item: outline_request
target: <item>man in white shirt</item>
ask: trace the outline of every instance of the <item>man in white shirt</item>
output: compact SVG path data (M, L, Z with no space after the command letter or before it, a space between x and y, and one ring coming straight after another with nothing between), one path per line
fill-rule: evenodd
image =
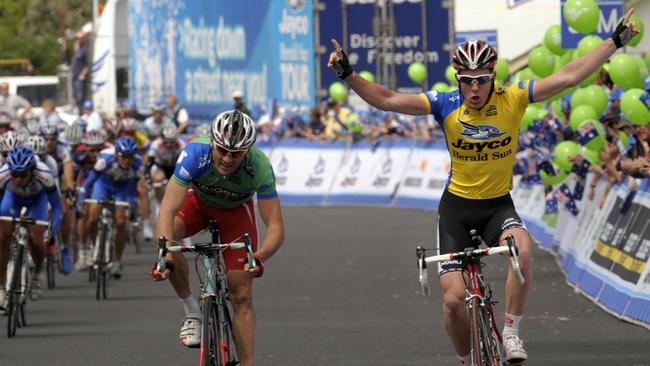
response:
M83 104L83 113L80 118L87 123L86 131L98 130L103 129L103 121L100 115L96 112L94 112L94 107L92 101L86 100Z
M8 113L14 118L18 118L22 120L26 114L30 111L32 107L29 101L19 95L9 95L9 84L6 82L2 82L0 85L0 110L3 110ZM18 112L21 108L22 111L19 115Z
M167 107L166 112L167 117L177 126L178 131L179 135L185 133L187 128L189 125L189 115L187 109L181 107L178 103L175 95L169 94L166 98Z

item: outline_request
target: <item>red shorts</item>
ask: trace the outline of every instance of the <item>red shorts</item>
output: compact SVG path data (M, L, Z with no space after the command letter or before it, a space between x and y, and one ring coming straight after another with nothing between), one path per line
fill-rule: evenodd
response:
M257 251L258 240L255 214L253 202L254 201L250 200L243 204L231 209L221 209L213 207L203 202L196 196L192 190L188 190L183 206L176 216L185 223L185 236L190 237L207 228L209 220L216 220L218 225L222 242L225 243L240 241L244 234L249 233L252 242L253 251ZM233 250L229 249L224 252L224 258L227 270L243 270L246 257L246 249L241 249Z

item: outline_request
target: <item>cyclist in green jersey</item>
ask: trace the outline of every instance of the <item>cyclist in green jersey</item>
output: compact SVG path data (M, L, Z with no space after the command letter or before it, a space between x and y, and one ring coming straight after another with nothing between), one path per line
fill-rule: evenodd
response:
M242 366L253 365L253 357L256 320L252 297L252 279L263 274L264 264L281 246L284 236L284 229L280 203L275 186L275 179L271 163L262 151L253 146L256 134L253 122L247 115L235 110L225 112L216 117L211 126L210 135L196 138L186 145L177 161L174 173L167 186L160 208L156 223L156 237L164 236L178 241L191 236L206 228L209 220L215 219L219 225L221 238L224 243L236 241L246 234L250 235L259 266L251 270L245 261L246 255L245 249L224 251L226 265L229 296L234 309L233 330L237 352ZM170 254L166 258L168 269L161 273L153 273L156 280L169 279L184 308L186 314L182 324L180 340L185 346L196 347L200 345L200 332L201 316L197 299L191 294L187 261L182 253ZM257 194L258 209L266 227L266 234L261 246L257 246L257 232L253 202L253 194Z
M626 45L638 32L636 25L628 20L634 10L630 10L618 25L611 37L590 53L573 61L551 76L536 81L528 80L506 87L496 88L494 84L497 55L496 50L484 41L465 42L458 47L453 56L453 64L457 71L459 90L448 93L431 91L417 95L401 94L365 80L353 71L345 54L336 40L331 40L335 49L330 55L328 65L364 100L378 109L416 115L433 114L444 132L452 162L449 179L442 196L438 212L438 246L443 253L460 251L471 242L469 229L476 229L489 245L499 245L508 234L513 235L520 253L520 262L526 282L520 286L513 271L509 270L506 285L506 314L503 334L507 362L520 363L528 359L519 336L519 322L522 318L528 292L532 282L531 239L516 212L509 193L514 157L517 147L519 125L528 103L544 101L570 87L576 86L594 72L620 48ZM469 364L470 343L469 328L465 307L465 286L461 264L453 261L439 265L439 281L443 296L443 317L449 337L462 364Z

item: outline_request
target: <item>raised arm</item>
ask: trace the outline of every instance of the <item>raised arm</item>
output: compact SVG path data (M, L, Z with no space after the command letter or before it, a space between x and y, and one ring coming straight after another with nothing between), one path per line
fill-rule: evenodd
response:
M328 67L332 68L337 71L338 76L342 79L365 101L369 104L381 110L390 111L414 115L421 115L428 114L428 106L426 101L419 95L414 95L398 93L387 88L379 84L371 83L360 77L353 71L349 63L347 56L337 41L333 39L331 41L335 49L330 55L328 63Z
M559 71L548 77L536 82L533 89L533 97L535 102L539 102L547 99L561 92L566 89L577 85L598 69L602 65L620 48L626 45L639 32L635 23L628 19L633 13L634 9L630 9L625 16L612 35L599 46L590 53L579 58L571 62Z

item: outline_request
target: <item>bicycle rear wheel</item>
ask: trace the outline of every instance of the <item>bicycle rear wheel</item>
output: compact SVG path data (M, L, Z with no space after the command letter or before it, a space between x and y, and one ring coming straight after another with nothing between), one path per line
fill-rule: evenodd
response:
M214 306L214 297L208 296L202 299L202 317L201 334L200 357L200 366L214 366L218 365L216 351L217 337L216 333L217 329L216 312Z

